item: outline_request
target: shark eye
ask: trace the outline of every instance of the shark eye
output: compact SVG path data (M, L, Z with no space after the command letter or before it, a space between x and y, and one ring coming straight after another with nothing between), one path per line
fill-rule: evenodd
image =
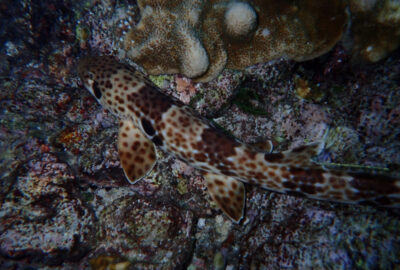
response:
M155 133L155 131L151 123L151 122L144 118L141 121L143 129L144 129L145 133L149 135L149 136L153 136Z
M100 99L101 98L102 94L98 86L98 83L95 81L94 81L92 86L94 94L97 99Z

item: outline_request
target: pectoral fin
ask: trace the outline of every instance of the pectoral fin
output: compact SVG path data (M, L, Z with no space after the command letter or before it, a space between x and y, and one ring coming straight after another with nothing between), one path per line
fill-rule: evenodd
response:
M152 142L134 125L132 121L124 120L120 122L118 138L118 151L122 167L127 178L130 183L134 183L149 173L155 164L156 158L154 146Z
M238 223L243 216L245 203L245 189L243 183L229 176L219 175L207 172L204 175L209 193L212 198L227 216L231 218L234 222Z

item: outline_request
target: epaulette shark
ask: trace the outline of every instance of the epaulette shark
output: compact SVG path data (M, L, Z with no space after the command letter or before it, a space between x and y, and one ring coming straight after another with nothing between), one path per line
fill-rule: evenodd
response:
M315 143L298 147L292 150L279 153L270 153L261 151L250 145L244 144L220 131L203 118L198 116L194 110L178 101L164 94L144 75L131 66L118 62L111 57L103 56L99 57L87 57L81 60L78 66L78 73L84 85L102 106L120 118L118 141L118 149L121 165L128 181L134 183L147 175L152 169L156 161L155 147L173 155L201 172L206 182L207 188L211 197L227 216L238 223L244 215L245 201L245 183L256 185L268 190L287 194L302 195L312 199L327 200L337 202L367 204L388 207L400 207L400 179L389 175L360 172L349 172L326 168L310 160L321 151L321 143Z

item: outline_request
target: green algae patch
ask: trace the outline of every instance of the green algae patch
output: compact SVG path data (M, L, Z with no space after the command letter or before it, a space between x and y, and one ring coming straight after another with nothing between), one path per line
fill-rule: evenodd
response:
M150 75L149 78L157 87L162 88L165 83L165 82L169 82L173 80L173 76L171 75L157 75L159 76Z

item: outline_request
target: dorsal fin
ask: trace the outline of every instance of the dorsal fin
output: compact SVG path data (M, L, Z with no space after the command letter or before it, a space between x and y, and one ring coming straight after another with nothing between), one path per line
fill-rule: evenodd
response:
M154 146L152 142L129 120L121 120L118 137L118 148L120 160L125 174L130 183L134 183L149 173L155 164L156 158Z
M242 218L244 213L245 199L245 189L243 183L231 177L223 175L219 175L208 172L204 172L204 177L206 181L209 194L212 198L226 215L232 219L235 223L239 223Z
M316 142L309 144L300 146L293 149L282 152L283 156L282 161L280 162L296 166L309 166L313 165L311 158L318 155L322 150L324 145L322 142Z

